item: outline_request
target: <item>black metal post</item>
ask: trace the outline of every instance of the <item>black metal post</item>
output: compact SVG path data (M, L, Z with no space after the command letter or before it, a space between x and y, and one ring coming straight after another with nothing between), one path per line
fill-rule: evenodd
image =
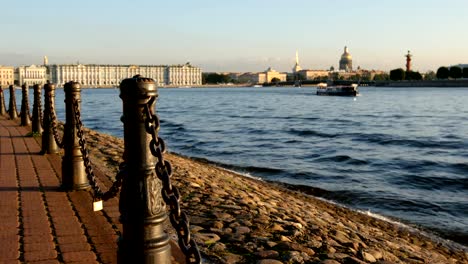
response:
M3 90L1 86L0 87L0 115L6 115L7 111L6 110L5 99Z
M32 132L35 133L42 133L43 131L41 122L41 88L39 84L36 84L33 86L34 90L34 100L33 105L32 126Z
M8 112L9 112L10 119L13 120L18 118L18 116L16 104L15 90L13 85L10 85L9 88L10 93L9 108Z
M81 100L80 97L80 84L76 82L69 82L64 85L65 99L66 121L64 128L64 137L63 139L64 155L62 159L62 188L69 190L80 190L90 188L85 169L83 157L79 143L79 139L77 134L75 114L79 109ZM75 111L75 107L77 107L77 111Z
M169 236L164 232L163 224L167 218L164 201L161 196L162 183L154 173L155 159L149 149L151 137L145 130L145 115L144 106L148 103L151 96L157 96L157 89L153 79L136 77L123 80L120 85L120 96L123 102L124 143L127 162L128 177L124 177L120 197L119 206L121 217L120 221L123 225L123 231L119 242L118 263L171 263L171 248L169 242ZM155 103L153 100L150 107L154 108Z
M43 118L43 124L42 147L42 153L46 154L57 153L59 150L57 144L53 135L52 123L51 112L51 107L54 103L55 93L55 84L49 83L49 82L44 85L44 91L45 102Z
M22 87L22 95L21 114L21 121L20 125L23 126L27 126L31 125L31 121L29 117L30 115L29 104L29 100L28 95L29 97L28 88L26 84L23 84Z

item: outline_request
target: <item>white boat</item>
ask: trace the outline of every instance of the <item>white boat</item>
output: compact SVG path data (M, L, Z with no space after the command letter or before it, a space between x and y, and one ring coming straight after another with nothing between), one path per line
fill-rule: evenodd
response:
M358 85L356 84L344 85L331 85L324 83L319 83L317 86L317 90L316 94L318 95L339 96L356 96L359 94L358 89Z

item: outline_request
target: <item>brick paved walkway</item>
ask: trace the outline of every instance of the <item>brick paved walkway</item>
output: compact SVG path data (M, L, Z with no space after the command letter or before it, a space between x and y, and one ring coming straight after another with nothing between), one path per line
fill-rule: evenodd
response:
M65 192L60 190L61 172L61 155L39 155L40 150L39 139L24 136L30 132L30 127L19 127L20 120L11 121L0 115L0 251L0 263L116 263L117 241L121 227L119 222L118 199L114 198L106 202L104 210L99 212L92 212L92 196L88 191ZM111 182L108 178L97 171L96 173L104 190L108 188Z

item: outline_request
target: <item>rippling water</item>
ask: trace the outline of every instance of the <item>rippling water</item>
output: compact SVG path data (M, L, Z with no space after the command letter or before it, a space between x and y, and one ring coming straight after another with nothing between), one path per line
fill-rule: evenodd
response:
M356 98L315 96L315 88L161 89L157 107L162 122L160 134L166 141L170 151L215 162L221 165L255 177L297 185L301 190L333 200L356 209L369 211L390 217L411 225L435 232L444 237L466 244L468 237L468 89L412 88L370 88L360 88L362 96ZM95 89L82 91L82 104L83 122L87 127L122 137L123 133L120 119L122 106L118 90ZM64 120L63 109L63 91L58 89L56 102L60 120Z

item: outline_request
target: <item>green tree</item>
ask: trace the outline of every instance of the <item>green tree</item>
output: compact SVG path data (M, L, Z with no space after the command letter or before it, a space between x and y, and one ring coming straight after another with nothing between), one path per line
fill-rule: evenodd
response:
M204 84L213 84L226 83L230 82L230 80L229 76L221 74L215 73L203 73L202 76L202 83ZM204 80L204 83L203 82Z
M468 68L463 68L462 73L462 77L464 78L468 78Z
M418 72L410 71L405 73L405 79L408 80L422 80L422 75Z
M447 67L439 67L439 69L437 71L436 75L437 79L448 79L449 75L449 71Z
M271 79L271 83L273 83L278 84L281 80L279 78L275 77Z
M424 80L435 80L436 78L436 73L433 71L428 71L424 76Z
M403 69L399 68L390 71L390 79L394 81L399 81L405 79L405 71Z
M383 74L376 74L373 79L375 81L386 81L390 79L389 74L385 73L381 73Z
M449 73L449 77L450 77L454 79L458 79L462 77L462 69L458 66L452 66L451 68L450 66Z

